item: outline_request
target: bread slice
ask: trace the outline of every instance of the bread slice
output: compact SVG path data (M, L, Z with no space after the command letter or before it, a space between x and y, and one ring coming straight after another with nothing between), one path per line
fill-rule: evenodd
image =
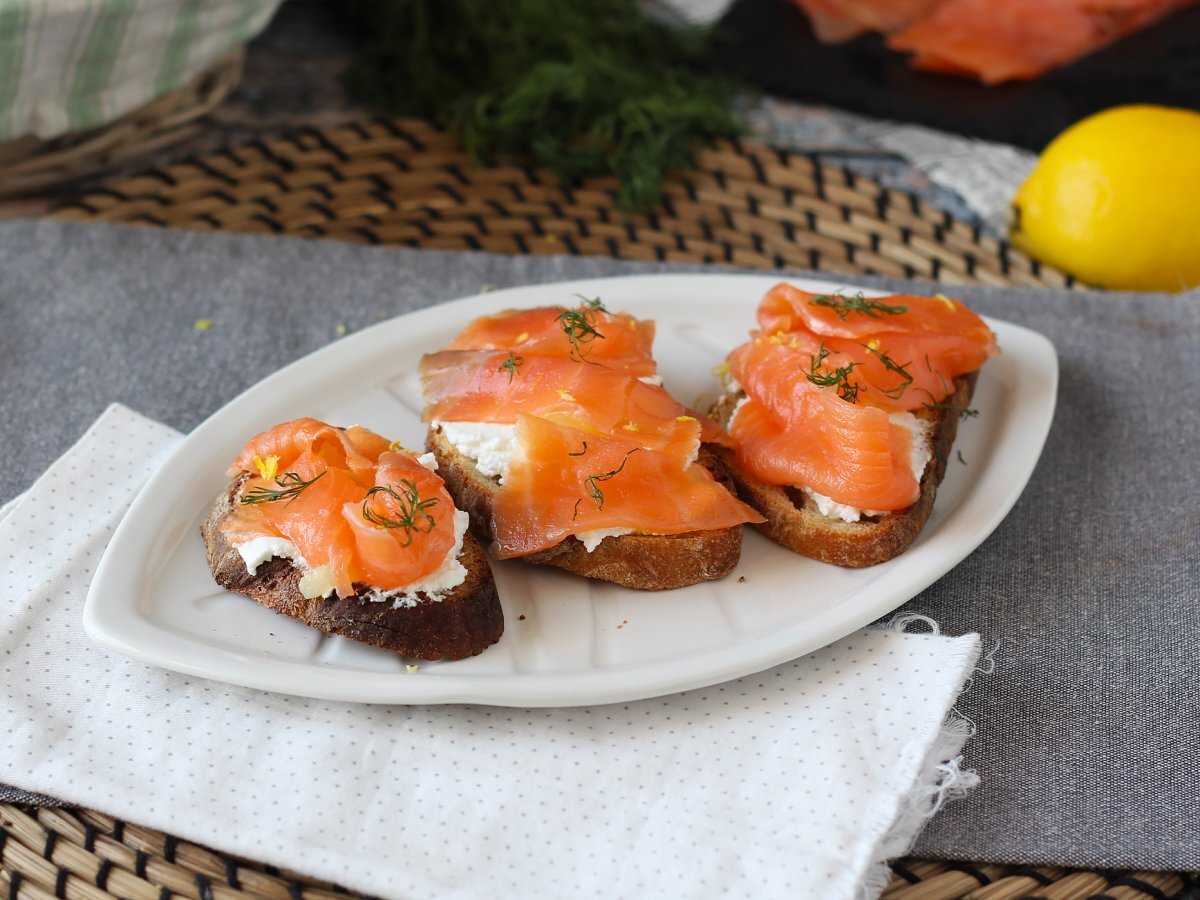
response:
M526 562L558 567L585 577L607 581L629 588L648 591L667 590L721 578L734 569L740 558L742 531L741 525L723 529L667 535L631 534L607 537L589 553L580 540L572 536L549 548L520 558ZM492 502L500 487L498 479L480 473L471 458L461 453L443 434L439 427L433 426L428 430L426 446L438 461L438 471L459 508L469 512L473 529L480 538L490 543L494 538L492 526ZM723 466L702 452L700 461L732 492L733 488L724 475Z
M210 570L221 587L248 597L277 612L299 620L328 634L338 635L422 660L459 659L476 655L500 639L504 629L503 614L485 552L469 532L465 536L459 559L467 570L466 579L440 600L418 593L415 605L394 607L392 602L368 600L369 588L364 585L356 596L306 599L298 588L302 572L286 558L274 558L260 565L254 575L250 575L240 554L221 531L221 524L232 513L242 476L233 480L219 496L201 529Z
M768 521L754 526L773 540L797 553L825 562L847 567L867 567L894 558L912 544L929 518L957 432L960 411L967 409L978 373L971 373L955 380L955 391L937 408L923 408L913 414L929 423L933 454L920 480L920 493L916 502L908 508L850 523L822 515L812 498L798 488L764 484L740 469L732 450L718 447L714 449L742 500L755 508ZM710 411L710 416L726 428L738 402L744 394L725 394Z

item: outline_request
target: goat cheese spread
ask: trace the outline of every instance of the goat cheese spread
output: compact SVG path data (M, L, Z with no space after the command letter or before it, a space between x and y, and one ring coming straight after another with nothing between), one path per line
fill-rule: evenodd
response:
M470 516L462 510L455 510L454 517L455 542L438 568L424 578L398 589L373 588L362 596L372 602L392 602L393 607L411 607L421 601L417 594L424 594L426 599L438 602L467 578L467 570L459 560ZM239 543L235 548L241 556L250 575L255 575L259 566L275 556L290 559L293 565L302 572L299 584L300 593L308 600L329 596L335 589L332 570L327 566L311 567L293 543L283 538L263 536Z

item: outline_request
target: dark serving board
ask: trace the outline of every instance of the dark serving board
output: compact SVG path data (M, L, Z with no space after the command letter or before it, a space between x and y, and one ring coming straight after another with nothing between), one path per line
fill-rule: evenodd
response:
M966 135L1014 144L1038 151L1068 125L1099 109L1126 103L1155 103L1200 109L1200 5L1178 13L1034 81L987 86L976 81L915 71L908 67L905 55L888 49L879 35L868 35L840 45L824 45L816 40L805 15L791 0L736 0L719 23L708 61L715 67L736 75L771 94L826 104L879 117L914 122Z

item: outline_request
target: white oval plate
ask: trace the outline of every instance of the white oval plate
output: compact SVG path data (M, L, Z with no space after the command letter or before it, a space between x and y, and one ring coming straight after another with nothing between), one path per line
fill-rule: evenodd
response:
M381 703L476 703L524 707L587 705L640 699L713 684L768 668L833 642L901 605L954 566L983 541L1009 512L1034 469L1052 420L1057 386L1057 357L1048 339L1018 326L991 320L1003 352L983 369L973 402L980 416L965 419L931 518L914 546L892 561L865 570L843 569L794 555L748 529L738 570L723 580L662 593L637 592L514 561L493 564L506 622L503 640L473 659L405 667L415 661L341 638L329 637L215 585L207 568L198 529L225 480L224 469L250 436L280 421L308 415L342 425L359 423L416 448L424 442L417 363L423 353L440 348L473 317L509 308L572 303L572 295L599 296L609 308L657 320L656 354L666 386L683 402L702 409L719 391L712 367L753 328L756 305L777 277L705 274L626 277L523 287L458 300L390 320L330 345L264 379L199 425L144 487L117 530L98 568L86 601L83 621L91 637L130 657L168 669L247 687L325 699ZM793 279L795 285L818 293L853 286Z

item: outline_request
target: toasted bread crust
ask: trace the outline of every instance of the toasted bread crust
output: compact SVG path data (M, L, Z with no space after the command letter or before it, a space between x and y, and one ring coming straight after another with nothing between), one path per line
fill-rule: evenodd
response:
M527 562L558 567L585 577L607 581L629 588L648 591L667 590L721 578L734 569L740 558L742 535L741 525L729 528L669 535L630 534L606 538L590 553L576 537L569 537L553 547L519 558ZM480 539L490 543L494 538L492 523L492 501L499 488L498 480L480 473L470 458L462 454L448 441L438 427L430 427L425 446L438 460L438 472L458 506L470 514L473 528ZM732 491L732 484L725 479L722 465L702 450L701 461Z
M733 451L717 447L717 455L737 489L740 498L760 512L768 521L754 526L776 542L800 554L837 565L856 568L874 565L898 556L914 542L930 515L956 435L960 415L952 409L967 409L978 373L972 373L956 379L954 393L944 401L944 406L953 408L923 409L913 414L931 423L932 457L921 478L919 500L906 509L850 523L824 516L817 509L814 501L798 489L764 484L740 469ZM712 407L710 416L726 427L739 397L727 394Z
M274 558L258 567L255 575L250 575L240 554L227 540L220 527L232 510L240 479L235 479L218 497L206 522L201 527L209 567L218 583L227 590L247 596L277 612L299 620L328 634L338 635L422 660L459 659L476 655L501 638L504 626L502 610L485 552L473 535L466 534L459 559L467 570L466 579L438 602L419 594L416 605L394 608L391 602L366 600L367 586L353 597L305 599L298 588L302 572L284 558Z

